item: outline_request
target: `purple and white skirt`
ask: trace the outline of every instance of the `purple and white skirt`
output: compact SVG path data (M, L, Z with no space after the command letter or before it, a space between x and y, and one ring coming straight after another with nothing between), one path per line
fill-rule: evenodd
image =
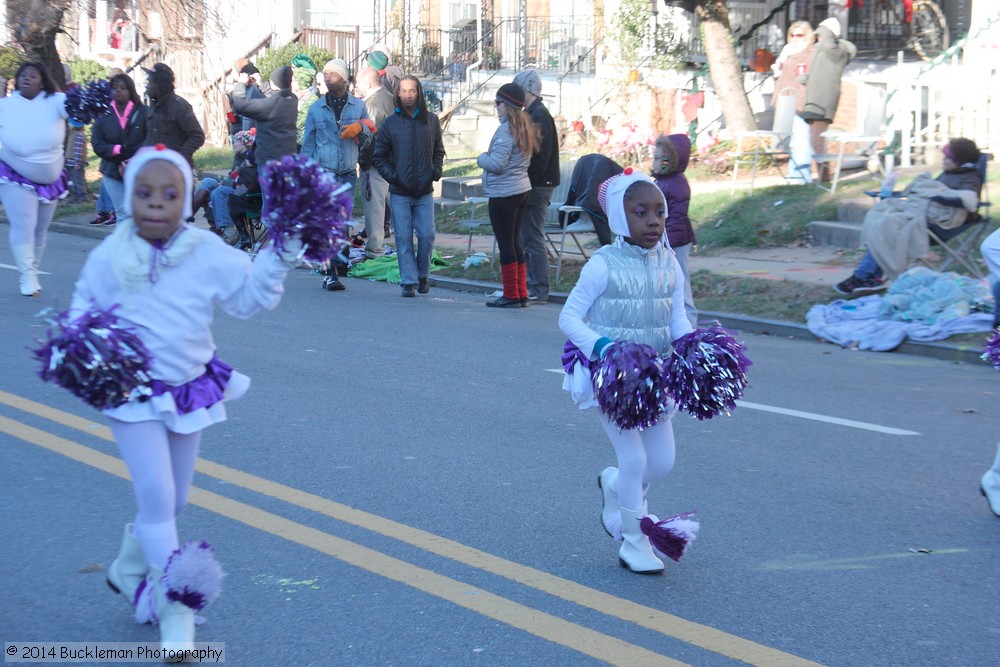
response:
M6 184L13 185L27 189L36 193L40 202L45 203L53 203L68 196L70 180L67 171L62 169L57 180L49 184L38 184L26 178L4 162L0 160L0 185Z
M249 387L251 378L238 372L217 357L213 357L206 366L203 374L188 382L180 385L173 385L154 379L151 384L153 395L143 400L135 399L115 408L102 411L107 416L124 422L162 421L170 432L185 434L197 432L213 424L225 421L227 416L223 401L238 399L243 396Z

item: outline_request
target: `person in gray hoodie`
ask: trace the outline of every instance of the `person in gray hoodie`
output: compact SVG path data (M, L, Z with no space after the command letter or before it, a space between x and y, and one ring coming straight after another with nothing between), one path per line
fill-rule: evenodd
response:
M477 157L477 165L483 169L482 186L484 195L489 199L488 206L490 219L499 250L503 291L502 296L487 302L486 306L503 308L528 306L527 270L520 230L532 187L528 174L530 158L540 145L539 130L525 110L525 92L518 84L508 83L499 88L495 101L500 125L493 136L488 150Z
M290 66L281 66L272 71L270 79L273 86L265 99L248 99L247 94L247 74L240 74L240 80L235 85L232 92L232 104L234 112L256 121L256 147L255 156L258 164L262 166L268 161L297 153L297 132L296 125L298 109L298 100L291 90L292 70Z

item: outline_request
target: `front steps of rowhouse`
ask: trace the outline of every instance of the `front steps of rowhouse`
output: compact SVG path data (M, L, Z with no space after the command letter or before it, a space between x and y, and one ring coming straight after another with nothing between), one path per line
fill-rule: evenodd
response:
M435 215L447 213L451 209L466 203L468 197L477 196L482 196L482 186L481 177L445 177L435 183L434 198Z
M837 221L818 221L809 223L809 232L814 245L854 249L860 248L863 222L866 214L872 207L875 200L871 197L845 199L837 202Z
M475 156L488 149L489 143L499 124L492 92L487 100L468 100L461 105L457 114L450 119L442 138L446 153L450 156Z

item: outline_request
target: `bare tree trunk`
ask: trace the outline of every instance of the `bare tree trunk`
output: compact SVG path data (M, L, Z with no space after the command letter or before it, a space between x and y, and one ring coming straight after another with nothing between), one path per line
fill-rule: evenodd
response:
M69 0L14 0L8 5L9 22L13 30L15 39L24 50L29 60L43 63L60 87L64 87L65 81L60 59L55 44L55 35L62 31L63 16L69 5Z
M701 0L696 7L696 12L701 24L706 55L713 87L718 95L727 127L733 133L755 131L758 127L743 85L742 67L736 52L728 17L728 10L724 0Z

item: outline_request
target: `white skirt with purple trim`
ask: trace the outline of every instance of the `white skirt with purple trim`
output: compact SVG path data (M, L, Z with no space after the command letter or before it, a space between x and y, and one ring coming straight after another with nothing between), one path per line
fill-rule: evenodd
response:
M103 410L103 414L111 418L125 422L162 421L168 430L180 434L188 434L197 432L211 425L225 421L227 417L224 401L235 400L243 396L249 388L250 377L233 370L225 389L222 400L207 407L199 408L184 414L179 413L177 406L171 393L167 392L142 402L133 400L115 408Z

